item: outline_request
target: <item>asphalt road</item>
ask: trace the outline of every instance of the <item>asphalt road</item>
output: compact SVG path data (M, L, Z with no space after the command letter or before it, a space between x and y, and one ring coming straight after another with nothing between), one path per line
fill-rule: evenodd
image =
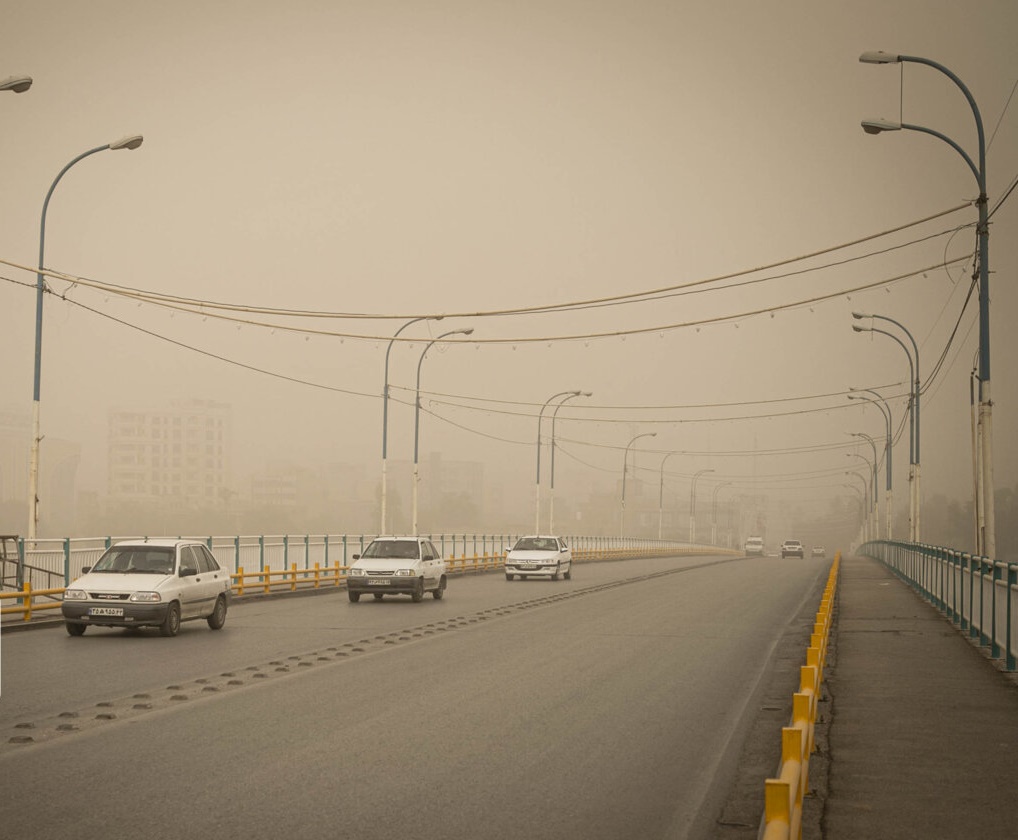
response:
M4 634L0 651L0 804L5 836L105 838L141 833L149 840L195 832L258 840L288 834L301 838L686 838L714 837L722 810L727 811L781 650L805 636L829 564L809 560L684 558L577 565L572 581L506 583L500 574L455 578L444 601L398 599L349 605L345 593L245 603L232 608L224 631L212 632L202 622L186 624L175 639L94 628L74 640L60 629ZM776 755L780 734L768 731Z

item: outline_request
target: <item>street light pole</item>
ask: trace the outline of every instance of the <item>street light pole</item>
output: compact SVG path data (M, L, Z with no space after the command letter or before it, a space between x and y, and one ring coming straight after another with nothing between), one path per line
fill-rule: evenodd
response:
M717 546L717 502L719 491L724 487L728 486L733 482L724 482L717 485L712 492L712 525L711 544Z
M992 404L990 382L989 256L988 251L989 221L987 187L985 135L980 111L970 91L957 75L940 63L926 58L877 51L863 53L858 60L863 63L883 64L909 62L931 67L949 78L963 94L971 109L977 130L978 164L954 141L942 133L922 126L891 123L887 121L863 121L863 128L868 133L905 129L929 134L945 142L958 152L969 167L976 179L979 191L977 202L978 219L977 232L979 247L979 385L980 467L983 502L985 508L983 533L978 548L982 554L991 558L996 556L992 441Z
M858 453L846 453L846 457L854 457L863 460L866 465L872 490L868 492L868 501L872 506L871 510L867 510L867 538L876 538L879 536L878 531L878 527L876 489L876 465L863 455Z
M918 492L919 472L919 449L918 445L919 433L919 386L918 357L914 360L910 350L897 335L872 326L864 327L853 325L852 329L857 332L870 332L882 334L894 340L904 351L909 362L910 370L910 452L909 457L910 467L909 476L910 486L909 509L909 541L918 543L920 534L919 525L919 496ZM854 312L852 317L867 317ZM910 339L912 335L905 330Z
M582 392L579 390L572 390L557 393L548 398L544 403L539 412L537 432L536 476L535 485L535 535L540 535L540 472L541 450L541 431L543 416L544 412L552 401L559 397L570 397L579 396Z
M869 484L865 478L855 471L846 471L845 475L854 477L862 481L863 485L863 518L862 533L863 541L867 541L869 537L868 534L869 529L868 526L870 503L869 505Z
M415 396L414 441L413 479L412 492L412 532L415 537L419 534L418 522L418 495L419 473L419 425L420 403L420 387L421 369L425 355L434 344L445 337L458 334L469 335L473 333L473 328L466 328L451 331L441 334L427 344L421 354L417 368Z
M659 512L658 535L658 540L662 540L663 528L663 497L664 475L664 470L665 464L669 457L678 453L674 451L666 454L663 458L660 467L659 498Z
M551 450L550 463L549 519L549 531L551 535L555 534L554 525L554 500L555 486L554 482L555 474L555 453L556 443L555 432L557 415L560 408L571 399L577 396L581 396L588 397L592 396L592 392L577 392L568 395L556 405L552 415L552 426L550 446Z
M885 507L886 527L885 534L887 541L892 539L893 502L892 483L892 464L893 446L892 417L890 408L883 397L870 389L849 389L857 393L848 394L848 399L863 399L875 405L880 411L885 421L885 427L886 495ZM873 395L876 399L866 395L863 391Z
M695 544L695 489L697 480L702 474L714 472L714 469L702 469L694 474L691 482L690 493L690 513L689 544Z
M878 455L875 442L872 437L864 433L857 432L853 433L849 433L851 436L865 438L871 446L873 454L872 473L872 488L873 522L873 534L875 538L879 538L878 490L877 492Z
M36 291L35 347L34 364L32 430L29 470L29 510L28 539L36 539L39 515L38 481L39 471L39 451L41 438L40 415L43 304L45 287L44 272L45 235L47 213L50 200L57 185L68 170L78 162L92 155L105 150L136 149L143 143L142 135L131 135L114 142L96 147L78 155L62 168L51 184L44 200L41 216ZM12 87L16 92L18 88Z
M381 493L381 509L380 534L387 534L387 441L389 386L389 362L390 352L395 341L402 331L414 323L425 320L442 320L443 316L425 316L412 319L403 324L395 333L388 343L385 356L384 369L383 409L382 448Z
M620 520L620 537L624 537L625 512L626 496L626 481L628 462L628 453L634 442L639 439L646 437L652 437L656 436L656 432L637 434L630 440L625 449L624 454L621 501ZM635 463L635 453L634 455L634 465Z

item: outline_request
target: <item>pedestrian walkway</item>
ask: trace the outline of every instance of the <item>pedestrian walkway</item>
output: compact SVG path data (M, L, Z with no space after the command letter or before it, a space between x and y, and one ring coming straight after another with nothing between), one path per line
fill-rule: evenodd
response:
M897 838L1008 840L1018 837L1018 815L1014 804L1018 786L1018 684L942 615L879 562L867 557L842 557L836 621L834 665L825 673L830 719L827 729L826 791L822 795L820 822L823 840L893 840Z

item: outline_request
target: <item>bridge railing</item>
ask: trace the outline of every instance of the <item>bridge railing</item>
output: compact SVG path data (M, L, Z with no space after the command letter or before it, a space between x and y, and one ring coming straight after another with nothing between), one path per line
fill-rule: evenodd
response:
M858 554L879 560L944 614L960 632L978 640L980 646L989 648L991 658L1001 660L1006 671L1015 671L1018 646L1018 564L1002 562L948 548L929 545L891 541L871 541L858 548Z
M201 537L223 567L231 573L234 591L237 596L345 585L347 570L355 554L360 554L373 537L366 535L263 535L226 537ZM24 541L20 548L21 563L16 576L19 585L0 591L0 615L20 614L24 621L31 621L33 614L60 609L64 588L81 573L82 566L92 566L106 548L124 537ZM687 554L734 554L732 550L705 545L630 538L578 536L566 538L576 562ZM512 535L449 534L429 536L445 559L449 574L490 571L503 568L506 550L516 541Z

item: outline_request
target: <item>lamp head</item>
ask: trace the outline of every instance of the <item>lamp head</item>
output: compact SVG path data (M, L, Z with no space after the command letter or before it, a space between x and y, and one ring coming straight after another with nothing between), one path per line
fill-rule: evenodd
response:
M872 315L853 311L851 314L853 318L859 320L859 319L872 318Z
M474 332L474 328L466 328L456 331L456 333L466 335L470 335Z
M587 391L585 392L581 392L581 395L585 397L590 397L593 395L591 391Z
M894 122L882 119L875 119L873 120L864 120L860 123L864 131L869 134L878 134L887 131L896 131L901 130L902 126L899 122Z
M21 93L26 91L31 87L33 80L31 77L26 77L12 76L0 81L0 91L10 90L16 93Z
M143 135L130 135L122 138L110 144L109 147L112 150L127 149L132 150L141 146L143 141Z
M852 330L858 332L872 331L873 329L860 326L856 324L852 324Z
M881 51L868 51L860 54L859 61L862 63L879 64L900 63L900 55L891 54Z

